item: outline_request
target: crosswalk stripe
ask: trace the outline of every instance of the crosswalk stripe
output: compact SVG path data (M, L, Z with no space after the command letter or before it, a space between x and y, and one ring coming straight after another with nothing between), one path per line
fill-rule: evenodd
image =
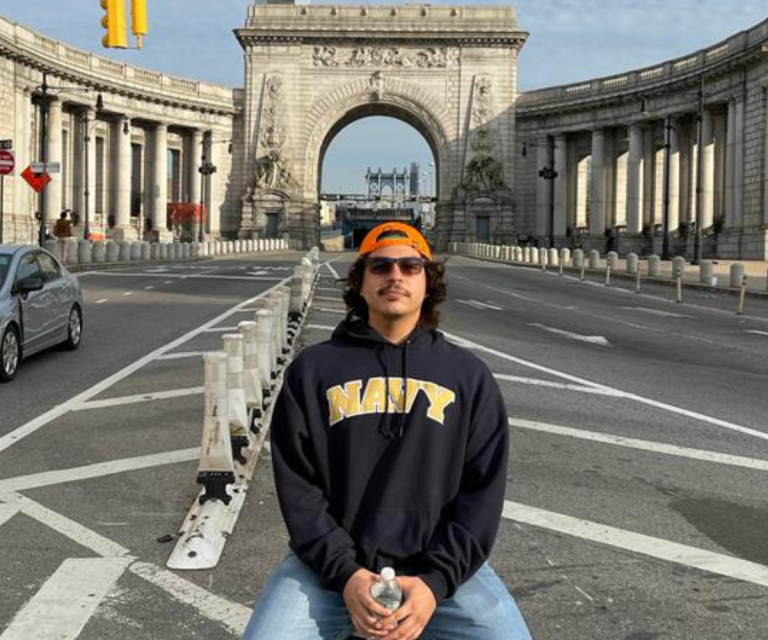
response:
M1 636L0 640L75 640L110 590L132 561L128 558L92 558L88 559L69 559L63 562L57 570L16 616Z
M76 411L105 408L122 405L189 396L202 394L204 391L204 387L192 387L158 392L95 400L84 402L78 406L73 407L72 411Z
M0 504L0 526L18 512L18 507L9 505Z

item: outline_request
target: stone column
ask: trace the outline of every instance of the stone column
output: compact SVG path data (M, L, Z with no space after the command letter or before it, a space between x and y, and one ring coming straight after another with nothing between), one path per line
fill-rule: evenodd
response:
M208 232L211 236L216 237L220 236L221 230L220 218L222 199L219 189L219 185L222 173L226 173L221 170L221 158L223 153L227 153L227 147L226 143L220 140L213 140L212 136L204 142L208 151L209 160L218 168L217 172L207 177L206 190L206 204L209 214Z
M591 195L589 218L589 234L592 236L602 236L605 230L605 198L604 169L605 155L604 151L605 143L604 131L600 129L592 131L592 172Z
M744 201L744 144L745 122L745 97L743 96L736 99L735 128L734 156L733 203L734 216L733 221L734 226L738 227L742 227L744 222L743 199Z
M763 163L763 225L768 229L768 113L764 113L763 116L765 125L764 136ZM768 104L768 86L765 86L763 90L763 104Z
M551 197L551 190L549 182L537 174L540 170L549 166L549 146L546 140L541 140L537 145L536 164L537 196L536 200L537 204L536 211L536 234L539 238L543 238L547 236L549 225L549 221Z
M736 157L736 104L735 100L730 100L728 105L727 128L726 158L725 177L725 227L731 227L735 226L735 209L734 188Z
M629 149L627 163L627 208L626 213L627 233L637 235L642 232L643 213L643 200L642 195L644 164L643 129L638 125L631 125L629 131Z
M654 127L648 126L643 129L643 183L642 190L643 194L642 207L642 215L643 225L651 225L655 223L657 193L655 189L657 182L657 166L656 131Z
M115 239L122 239L131 234L130 228L132 160L130 121L127 116L121 116L114 126L115 130L112 138L115 142L114 175L115 195L114 204L112 209L115 222L113 232Z
M167 125L163 123L157 123L155 130L153 144L153 173L151 218L153 234L157 240L168 236L167 223Z
M668 194L668 206L667 229L670 234L676 232L679 227L680 189L680 154L678 125L673 118L668 126L667 136L669 169Z
M554 237L565 237L567 221L568 187L568 178L569 174L568 159L568 149L566 136L561 134L555 137L554 161L554 168L557 174L554 185Z
M714 150L713 119L712 112L705 109L701 123L702 129L702 145L703 149L698 151L702 154L700 166L702 172L700 184L701 185L700 212L699 222L703 231L713 225L714 196Z
M84 234L86 219L90 222L88 226L92 226L95 220L96 188L97 165L96 160L96 143L94 110L87 107L81 116L81 130L83 141L83 153L87 154L88 162L87 173L85 166L85 154L82 159L83 163L83 209L80 213L80 226Z
M202 153L202 132L199 130L193 130L189 137L188 157L187 160L189 193L188 200L194 203L200 203L201 187L201 175L198 170L200 167L200 161Z
M62 162L62 104L58 99L54 99L49 102L46 142L46 162ZM46 225L52 226L58 218L62 208L62 182L60 173L50 173L52 180L45 188L45 210L43 214Z

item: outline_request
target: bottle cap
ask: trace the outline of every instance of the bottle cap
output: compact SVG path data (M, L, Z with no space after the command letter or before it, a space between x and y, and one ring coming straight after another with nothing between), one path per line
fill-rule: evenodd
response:
M393 568L389 567L384 567L381 571L380 575L383 580L388 582L393 580L395 577L395 572Z

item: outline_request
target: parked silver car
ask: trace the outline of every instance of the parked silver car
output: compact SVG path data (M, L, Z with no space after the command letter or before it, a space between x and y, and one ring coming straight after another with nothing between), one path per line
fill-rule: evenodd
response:
M78 348L82 339L83 323L83 299L78 280L48 252L38 247L19 245L0 245L0 382L13 380L22 359L53 345L62 344L67 348L73 350Z

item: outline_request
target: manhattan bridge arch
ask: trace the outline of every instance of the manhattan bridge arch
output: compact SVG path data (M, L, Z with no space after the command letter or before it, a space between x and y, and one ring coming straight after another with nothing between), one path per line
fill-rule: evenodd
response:
M476 240L479 232L488 236L485 240L504 243L514 238L515 109L517 56L528 34L518 29L512 7L269 5L250 5L245 27L234 31L245 53L245 84L243 97L241 171L234 177L242 194L239 236L286 235L307 245L319 243L319 204L322 161L330 142L347 125L367 116L391 116L414 127L430 145L436 163L436 245L443 250L449 242Z

